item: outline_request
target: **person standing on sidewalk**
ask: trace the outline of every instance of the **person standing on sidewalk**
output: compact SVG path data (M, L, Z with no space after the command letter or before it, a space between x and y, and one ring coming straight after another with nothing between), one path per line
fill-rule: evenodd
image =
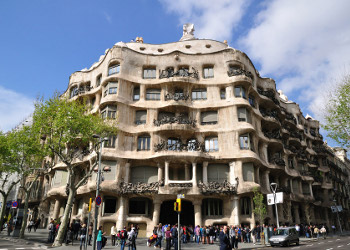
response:
M257 231L256 226L254 226L251 232L253 243L255 246L256 242L256 237Z
M157 248L159 245L160 250L162 248L161 245L163 238L162 224L160 223L157 228L156 231L157 237L157 241L154 246L154 248Z
M115 246L116 238L116 224L115 222L111 228L111 242L112 246Z
M121 250L124 250L126 240L127 236L126 226L125 228L124 226L123 230L120 231L120 242Z
M86 235L87 231L86 224L83 224L82 228L80 230L80 250L82 250L82 248L85 244L86 239Z
M222 230L219 235L220 243L220 250L226 250L231 249L231 246L227 230L228 230L227 227L228 226L224 226Z
M104 234L106 234L102 232L102 226L100 226L98 230L97 239L97 250L101 250L102 248L102 240Z
M327 232L325 227L324 224L320 230L320 232L323 236L323 239L326 239L326 232Z
M166 243L166 250L170 250L171 248L171 241L172 235L170 230L170 226L169 225L166 229L165 233Z
M88 228L88 245L92 246L91 245L91 242L93 230L93 223L91 222Z

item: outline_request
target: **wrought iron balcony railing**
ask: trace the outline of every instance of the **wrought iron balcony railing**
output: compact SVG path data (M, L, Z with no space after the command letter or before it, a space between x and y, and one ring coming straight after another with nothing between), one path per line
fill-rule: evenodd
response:
M243 70L245 69L240 69L230 68L227 72L227 73L229 77L234 76L243 75L249 78L253 79L253 76L251 72L249 71Z
M178 77L185 77L199 79L199 75L198 70L196 70L193 66L192 68L192 72L190 72L188 68L182 68L175 72L173 68L169 68L165 70L160 70L159 73L159 79L165 78Z
M195 127L197 121L193 119L189 118L185 116L179 115L181 116L171 116L165 115L161 119L155 120L154 118L154 125L156 126L160 126L164 124L175 124L173 123L180 124L187 124L193 126L191 127Z

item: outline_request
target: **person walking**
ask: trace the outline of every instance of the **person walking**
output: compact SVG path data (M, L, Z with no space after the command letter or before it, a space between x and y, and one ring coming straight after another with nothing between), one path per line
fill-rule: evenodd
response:
M171 248L171 240L172 236L170 228L170 227L169 225L166 229L165 233L166 243L166 250L170 250Z
M128 242L129 240L128 245L129 245L128 250L136 250L136 236L135 227L132 227L128 234Z
M224 226L222 230L219 235L220 245L220 250L226 250L231 249L230 241L228 236L227 227L228 226Z
M323 239L326 239L326 233L327 231L324 225L323 225L321 229L320 230L321 235L322 233Z
M93 223L91 222L88 228L88 245L92 246L91 245L91 242L93 230Z
M120 236L120 242L121 250L124 250L127 237L127 231L125 226L122 231L121 229Z
M161 245L163 238L162 224L160 223L157 228L156 231L157 237L157 241L154 246L154 248L157 248L159 245L160 250L162 248Z
M83 224L83 225L80 230L80 250L82 250L82 248L85 244L86 240L86 235L87 231L86 224Z
M172 240L174 247L175 250L178 250L178 237L179 235L177 225L176 223L171 230Z

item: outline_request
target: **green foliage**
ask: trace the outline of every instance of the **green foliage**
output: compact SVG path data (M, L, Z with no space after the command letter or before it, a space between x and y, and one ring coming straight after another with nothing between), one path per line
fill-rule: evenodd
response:
M255 208L254 207L253 212L258 218L260 223L262 224L267 214L267 210L266 205L264 202L264 197L262 193L260 192L258 188L254 188L254 193L253 200Z
M346 75L343 79L341 83L337 85L336 89L330 93L328 102L326 106L326 111L324 116L326 123L323 127L329 132L328 136L333 139L344 147L350 147L350 75Z
M60 97L57 93L55 96L47 101L39 100L36 104L33 116L34 126L45 138L45 145L51 152L52 157L55 155L59 157L65 164L69 165L74 160L76 149L80 148L84 146L88 146L90 142L94 140L92 136L97 134L103 137L104 136L117 133L117 128L113 121L105 121L98 115L91 114L89 106L85 104L85 100L71 101Z

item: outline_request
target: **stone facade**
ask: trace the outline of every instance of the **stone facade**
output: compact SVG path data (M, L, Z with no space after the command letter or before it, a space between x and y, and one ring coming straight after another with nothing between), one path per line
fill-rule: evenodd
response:
M174 223L173 203L178 193L185 194L183 205L183 223L199 225L220 224L248 224L252 226L256 223L252 210L253 189L257 187L265 194L270 193L269 184L274 181L284 193L285 204L278 204L279 222L289 224L305 222L335 224L335 218L330 209L334 195L346 211L342 213L344 226L348 227L349 189L349 161L341 149L333 149L325 145L319 132L319 122L303 115L298 104L288 100L283 93L277 93L275 80L261 77L246 54L218 41L202 39L190 39L172 43L155 45L140 42L118 43L108 50L91 68L76 72L70 76L69 85L64 95L72 99L86 98L92 112L118 121L119 132L103 147L102 164L112 170L104 175L104 180L101 185L103 203L100 210L99 223L108 231L114 222L120 230L124 225L135 223L140 225L141 235L149 235L159 222ZM54 168L44 181L43 206L39 213L46 217L57 218L62 215L67 196L65 192L66 172ZM95 197L96 183L96 174L85 185L79 189L72 212L72 218L86 219L89 198ZM264 222L275 223L275 217L273 208L268 205L268 215ZM89 169L91 156L86 155L79 160Z

